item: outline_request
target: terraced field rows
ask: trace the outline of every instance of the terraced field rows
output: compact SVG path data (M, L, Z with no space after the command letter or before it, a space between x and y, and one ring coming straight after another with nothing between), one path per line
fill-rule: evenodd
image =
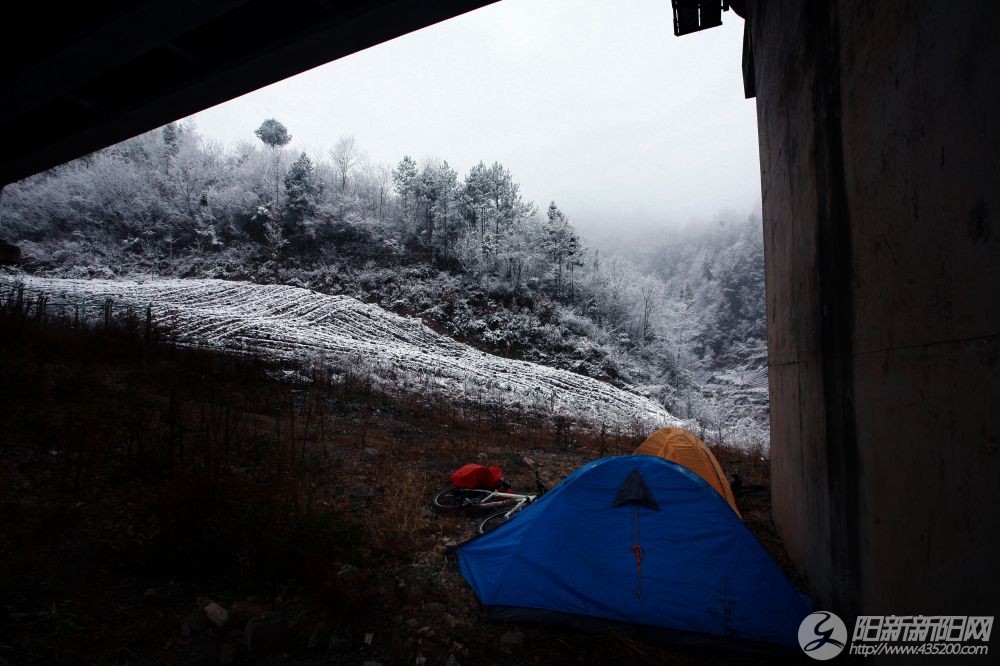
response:
M120 281L55 279L19 275L27 290L45 292L52 307L98 306L108 298L141 311L151 304L154 320L172 329L181 344L263 355L298 367L322 359L328 366L342 369L364 367L385 387L428 392L443 398L563 415L596 424L647 431L652 427L680 422L654 401L590 378L559 369L487 354L432 331L417 319L403 317L346 296L330 296L295 287L210 280L153 279ZM4 280L9 290L12 280Z

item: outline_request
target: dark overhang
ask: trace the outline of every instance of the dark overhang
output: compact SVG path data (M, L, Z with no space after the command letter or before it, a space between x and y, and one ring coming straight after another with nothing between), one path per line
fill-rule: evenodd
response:
M0 73L6 97L0 105L0 185L9 183L322 64L482 6L496 0L172 0L108 0L92 3L22 3L6 24L4 40L0 40Z

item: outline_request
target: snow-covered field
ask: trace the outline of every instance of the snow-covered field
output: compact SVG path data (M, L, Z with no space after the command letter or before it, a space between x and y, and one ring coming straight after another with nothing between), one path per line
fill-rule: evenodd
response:
M51 307L75 308L82 303L92 312L112 298L115 306L131 305L141 319L150 304L154 321L172 330L180 344L256 354L287 363L290 371L321 364L339 374L366 372L384 389L521 411L560 414L613 429L633 428L644 433L657 426L681 423L655 401L587 377L533 363L490 355L432 331L418 319L406 318L346 296L331 296L296 287L198 279L96 280L52 279L24 275L0 279L0 285L8 291L15 281L22 281L28 294L46 293Z

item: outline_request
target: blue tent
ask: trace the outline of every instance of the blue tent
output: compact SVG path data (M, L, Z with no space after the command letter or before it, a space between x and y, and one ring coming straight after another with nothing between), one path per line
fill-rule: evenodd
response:
M785 646L798 648L797 631L801 620L811 612L807 599L794 588L718 492L697 475L678 464L652 455L607 457L585 465L499 528L457 547L460 570L493 619L547 623L578 629L615 630L646 641L722 645L737 648Z

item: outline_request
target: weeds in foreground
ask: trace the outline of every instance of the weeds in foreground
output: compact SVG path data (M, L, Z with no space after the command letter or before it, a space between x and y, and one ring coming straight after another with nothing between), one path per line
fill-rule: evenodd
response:
M427 499L454 468L471 461L502 465L517 488L533 489L532 473L521 459L529 451L550 485L588 458L632 452L642 437L608 427L595 432L578 424L506 415L502 421L476 414L471 406L441 405L409 391L395 395L357 373L345 380L315 375L308 384L276 381L276 368L250 356L186 349L169 342L169 334L133 326L74 323L0 311L0 582L0 635L16 637L15 648L43 663L107 663L127 657L133 663L156 660L166 643L178 644L178 629L195 596L210 590L216 600L303 598L313 622L299 641L304 646L313 627L357 625L405 603L419 607L430 599L455 602L440 573L414 577L412 564L432 557L430 532L443 526L425 518ZM500 631L476 625L458 640L481 643L476 655L493 655ZM141 602L145 587L183 590L178 601ZM573 638L578 654L590 653L596 644ZM448 536L462 528L458 523L443 525ZM385 573L407 577L405 587ZM729 451L717 452L726 466ZM111 634L92 630L111 626Z
M373 467L372 473L373 479L372 498L364 521L374 547L398 555L411 553L427 531L427 522L421 518L427 513L427 499L434 488L427 474L416 468L403 452L393 451L383 455Z
M19 482L44 491L44 500L31 503L58 512L79 503L114 503L134 526L115 558L131 570L226 580L240 589L277 587L294 578L305 587L317 589L312 562L362 562L370 548L396 556L412 548L422 528L419 519L432 489L462 464L493 455L516 474L522 452L539 449L560 451L587 448L627 452L636 442L623 434L596 434L565 418L556 419L554 430L543 417L500 420L451 405L436 406L424 396L388 393L356 372L339 376L317 371L307 385L274 381L277 368L255 357L185 348L170 342L169 331L150 331L125 319L69 320L39 317L12 293L0 310L0 402L3 406L5 436L0 448L0 474L14 476L1 491L7 512L20 510L24 494L12 490ZM412 452L420 450L422 466L413 465ZM406 433L389 432L391 423L401 424Z

